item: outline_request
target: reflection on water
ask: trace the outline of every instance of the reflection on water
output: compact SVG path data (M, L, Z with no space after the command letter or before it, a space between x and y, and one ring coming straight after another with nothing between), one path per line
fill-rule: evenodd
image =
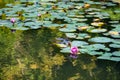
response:
M10 3L12 3L16 1L14 0L0 0L0 8L5 7L5 4Z
M59 49L55 46L53 44L56 37L60 37L62 35L57 30L45 29L47 28L36 30L20 31L12 32L9 29L5 28L0 28L0 53L0 59L1 63L0 70L1 75L0 76L1 80L118 80L120 79L119 74L120 76L120 68L119 70L120 64L116 62L97 60L96 59L94 56L84 55L80 55L78 59L74 60L70 59L68 54L65 54L59 53Z

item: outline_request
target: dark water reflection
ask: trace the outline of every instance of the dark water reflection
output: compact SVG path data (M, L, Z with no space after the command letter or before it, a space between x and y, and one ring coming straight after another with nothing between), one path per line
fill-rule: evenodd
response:
M59 53L59 48L58 48L52 44L55 42L55 38L58 37L62 36L62 34L56 30L47 29L47 28L36 30L21 31L11 32L12 31L8 29L3 27L4 28L0 28L0 53L1 57L0 58L0 74L1 72L0 79L3 80L120 80L120 66L119 62L115 62L102 60L96 60L96 58L95 56L83 55L79 55L78 59L73 60L73 59L68 58L69 54L65 54Z

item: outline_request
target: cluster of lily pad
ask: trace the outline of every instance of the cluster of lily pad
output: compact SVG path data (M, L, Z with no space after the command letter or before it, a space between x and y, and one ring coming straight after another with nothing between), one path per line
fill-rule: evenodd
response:
M52 28L57 28L60 30L58 31L64 32L68 40L61 38L59 39L60 43L56 43L56 45L60 47L62 53L71 53L72 56L76 58L79 52L82 54L98 55L97 56L98 59L103 59L115 61L120 61L120 33L119 35L120 27L120 22L118 21L114 21L110 19L110 15L108 13L100 11L103 9L117 6L117 3L111 2L96 2L89 0L83 0L77 1L79 0L70 1L58 2L54 1L42 2L34 2L27 0L28 1L21 0L21 4L17 5L9 4L6 5L6 8L4 8L0 9L0 17L1 15L0 23L1 21L0 26L2 26L10 28L12 30L19 30L38 29L43 27ZM99 8L95 8L94 6L96 5L100 7ZM76 52L72 52L73 50L74 47L76 50ZM70 42L70 46L69 44Z

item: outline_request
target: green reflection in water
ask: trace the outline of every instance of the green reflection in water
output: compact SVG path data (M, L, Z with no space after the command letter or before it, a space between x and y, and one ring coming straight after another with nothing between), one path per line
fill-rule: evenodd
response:
M91 56L85 55L80 55L78 59L74 60L70 59L68 54L64 55L60 53L59 54L59 49L55 46L53 44L56 37L58 37L62 36L62 34L56 30L53 30L45 28L38 30L19 31L13 32L7 28L2 27L1 29L0 27L0 56L1 54L0 59L1 63L0 64L0 71L1 75L0 76L1 80L104 80L118 80L120 79L119 74L120 74L119 70L120 71L119 67L120 67L119 63L117 63L109 61L96 60L96 58Z
M56 37L61 37L62 35L61 33L56 30L53 30L45 28L44 29L36 30L21 31L11 32L11 30L7 28L3 27L1 27L0 30L0 80L120 80L120 76L119 78L120 72L120 64L118 63L113 62L109 61L96 60L95 57L93 57L86 55L80 55L78 59L76 60L72 60L67 57L70 55L66 54L64 55L60 53L59 54L59 49L55 46L53 44ZM13 0L8 0L11 1Z

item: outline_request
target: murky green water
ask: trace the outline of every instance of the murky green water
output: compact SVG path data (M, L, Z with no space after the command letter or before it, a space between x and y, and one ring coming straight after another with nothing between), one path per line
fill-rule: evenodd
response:
M9 29L4 27L0 27L0 80L120 80L120 64L119 62L115 62L103 60L96 60L96 57L94 56L85 55L81 54L78 58L79 59L70 59L68 54L63 54L59 52L60 49L56 47L53 43L55 43L55 39L59 37L64 36L64 34L60 32L56 29L52 29L44 28L35 30L19 31L19 30L14 32Z

